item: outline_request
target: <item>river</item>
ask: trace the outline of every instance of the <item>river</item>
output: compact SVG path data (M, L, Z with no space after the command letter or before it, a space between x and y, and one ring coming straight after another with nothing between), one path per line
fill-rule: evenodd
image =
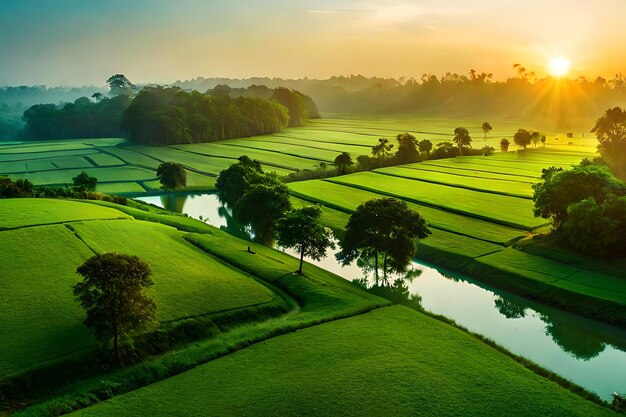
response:
M610 401L614 392L626 393L626 331L621 329L579 316L493 288L460 274L416 261L413 266L423 272L409 284L410 293L421 298L421 304L426 310L448 317L471 331L487 337L516 354L524 357L564 377ZM189 215L226 230L231 229L233 221L219 202L215 194L186 195L180 194L167 194L162 196L137 198L143 201ZM364 275L355 264L342 268L331 254L321 261L309 261L350 280Z

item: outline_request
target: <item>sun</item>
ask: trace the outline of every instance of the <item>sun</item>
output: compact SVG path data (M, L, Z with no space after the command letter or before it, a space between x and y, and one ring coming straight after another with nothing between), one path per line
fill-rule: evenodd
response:
M566 76L569 72L570 68L570 62L567 58L561 57L553 58L549 64L549 71L551 75L558 78Z

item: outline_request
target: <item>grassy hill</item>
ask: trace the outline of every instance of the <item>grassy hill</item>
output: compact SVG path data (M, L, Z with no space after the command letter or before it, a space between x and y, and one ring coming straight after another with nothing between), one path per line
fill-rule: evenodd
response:
M63 352L68 344L90 347L92 342L80 322L81 314L68 289L77 278L73 269L94 252L113 250L136 254L148 260L154 271L154 292L162 321L264 302L280 293L298 306L288 314L262 321L254 320L255 310L249 310L244 321L240 317L212 336L130 366L63 383L65 376L57 375L57 384L48 393L16 416L55 415L83 408L77 415L101 416L114 415L366 415L422 414L427 415L503 415L514 411L520 415L611 415L610 411L583 399L554 382L532 372L519 361L448 324L403 307L386 307L389 303L328 272L311 265L305 265L306 277L294 275L298 260L273 249L243 241L200 222L139 205L119 206L110 203L23 199L0 201L0 213L5 206L17 211L21 206L56 206L62 213L64 205L73 209L65 218L57 212L59 225L25 225L18 229L0 231L1 246L14 261L0 274L3 296L2 327L10 330L0 358L10 358L4 369L26 369ZM77 220L77 211L85 214ZM255 254L246 251L249 244Z
M159 321L171 324L189 317L210 315L224 311L268 304L276 298L276 294L251 276L226 264L200 250L185 240L182 233L171 227L156 223L136 220L116 209L81 202L43 199L0 200L0 307L0 326L3 330L3 342L0 347L0 378L33 369L51 362L69 360L72 356L95 350L97 343L82 323L84 313L72 295L72 287L79 279L75 269L94 253L115 252L138 255L150 264L155 284L152 291L156 301Z

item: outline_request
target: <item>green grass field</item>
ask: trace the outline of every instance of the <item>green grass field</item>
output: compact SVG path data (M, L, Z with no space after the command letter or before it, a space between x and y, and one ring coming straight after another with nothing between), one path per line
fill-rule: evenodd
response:
M128 215L111 207L74 201L39 199L0 200L0 227L15 230L0 230L0 322L4 338L0 348L0 377L30 369L92 349L96 346L95 340L82 324L83 312L73 296L71 286L80 280L75 271L78 266L94 253L117 252L138 255L150 264L155 284L152 290L157 304L159 321L174 321L187 317L264 304L273 300L276 296L272 291L247 274L203 252L185 240L182 233L171 227L152 222L134 220Z
M467 415L495 416L510 415L574 416L613 415L610 411L587 402L528 370L474 338L445 324L403 307L390 307L277 337L198 367L190 371L72 414L78 416L184 416L266 415L301 416L427 415L432 416Z

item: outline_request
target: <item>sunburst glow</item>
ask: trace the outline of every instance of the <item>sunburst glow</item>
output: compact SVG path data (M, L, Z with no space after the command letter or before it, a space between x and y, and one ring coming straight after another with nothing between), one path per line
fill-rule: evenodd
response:
M561 57L557 57L552 60L549 64L549 73L555 77L563 77L569 73L571 63L568 59Z

